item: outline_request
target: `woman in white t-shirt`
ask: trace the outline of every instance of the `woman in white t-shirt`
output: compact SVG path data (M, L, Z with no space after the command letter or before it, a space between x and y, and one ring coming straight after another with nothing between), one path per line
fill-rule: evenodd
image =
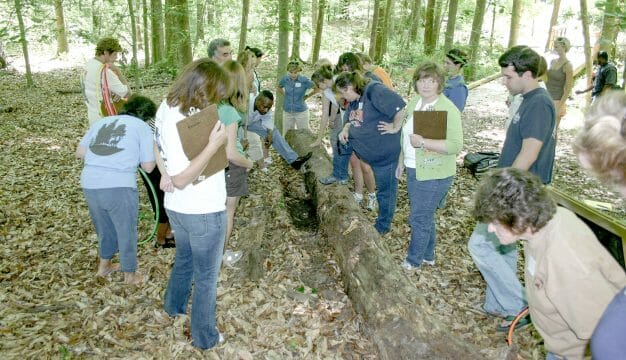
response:
M164 309L171 316L185 315L192 287L194 283L191 316L191 332L193 345L202 349L208 349L219 343L222 338L216 326L216 308L217 282L221 265L226 227L226 188L224 171L220 171L198 183L194 184L219 147L226 143L227 135L223 124L219 121L211 133L209 143L199 155L189 160L184 152L176 124L188 116L212 104L216 104L227 95L229 88L229 78L225 71L216 63L204 57L188 65L178 77L157 112L155 122L155 155L163 176L160 186L165 192L165 206L173 229L176 235L176 257L164 296Z

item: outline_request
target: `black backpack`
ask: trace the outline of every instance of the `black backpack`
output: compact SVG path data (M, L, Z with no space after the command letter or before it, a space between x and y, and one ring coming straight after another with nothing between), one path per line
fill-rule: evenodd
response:
M464 167L468 168L473 175L478 178L490 169L496 167L499 161L500 153L495 152L491 152L481 151L482 152L471 153L467 153L464 158Z

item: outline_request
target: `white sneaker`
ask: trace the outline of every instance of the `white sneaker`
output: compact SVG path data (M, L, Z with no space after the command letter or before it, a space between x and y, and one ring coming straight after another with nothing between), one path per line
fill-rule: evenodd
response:
M266 165L269 165L273 163L273 161L272 157L268 156L269 157L264 158L264 161Z
M360 205L363 199L363 195L355 192L353 194L354 199L358 206L359 205Z
M407 261L405 260L402 264L401 266L405 271L410 272L417 272L421 269L420 268L419 266L414 266Z
M223 256L223 263L227 266L231 267L239 261L242 257L243 253L240 251L236 251L226 250Z
M222 333L220 332L218 332L219 336L218 344L220 344L224 343L225 339Z
M423 260L422 263L425 264L429 265L430 266L434 266L435 264L435 260L430 260L432 261L427 260Z
M264 173L266 174L269 173L269 169L266 167L259 169Z
M377 201L376 193L368 193L368 200L367 209L373 211L376 209Z

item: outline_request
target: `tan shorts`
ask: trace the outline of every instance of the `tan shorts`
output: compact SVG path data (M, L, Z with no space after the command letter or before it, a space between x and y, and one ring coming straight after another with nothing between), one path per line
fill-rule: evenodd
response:
M309 129L309 112L310 111L306 110L302 112L283 112L283 128L284 129L283 134L292 129Z
M248 173L246 168L236 165L229 161L229 165L226 170L225 173L227 197L238 197L247 195L249 192L247 180Z

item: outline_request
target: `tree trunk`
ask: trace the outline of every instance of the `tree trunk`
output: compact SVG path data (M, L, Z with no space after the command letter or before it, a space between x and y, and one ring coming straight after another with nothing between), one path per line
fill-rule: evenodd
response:
M302 4L302 0L293 0L292 17L293 15L293 33L291 54L290 58L299 60L301 59L300 52L300 46L301 24Z
M163 8L161 0L151 0L151 29L152 59L153 63L157 63L163 59L165 50L164 41L163 14Z
M437 0L435 8L434 27L434 31L435 47L437 47L438 39L439 41L439 36L444 15L445 15L445 11L446 10L447 10L447 0ZM445 3L445 10L443 9L444 1Z
M321 7L318 0L311 0L311 28L314 29L316 28L319 14L318 13L318 8Z
M604 13L603 22L600 40L600 50L608 53L610 59L615 59L616 54L615 51L615 45L619 28L618 17L618 9L617 0L604 0Z
M444 51L446 52L451 49L454 45L454 32L456 23L456 19L458 8L458 0L450 0L448 10L448 20L446 26L445 38L444 43Z
M7 57L4 51L4 48L3 43L0 39L0 69L5 69L7 66Z
M492 6L492 19L490 31L489 50L489 54L493 53L493 49L494 35L495 30L496 10L496 1L498 0L492 0L489 6Z
M26 36L26 30L23 19L22 14L22 5L21 0L14 0L15 8L18 21L20 40L24 57L26 75L27 87L34 87L34 82L32 76L29 59L28 44Z
M345 19L345 20L349 19L349 15L350 9L349 11L350 0L341 0L341 5L340 3L341 9L341 14L340 18Z
M279 39L277 53L278 51L278 65L276 68L276 87L281 77L285 75L288 61L289 41L289 30L290 26L289 21L289 14L290 0L278 0L278 21ZM277 94L275 106L275 126L284 134L283 125L283 107L284 97L281 93L277 91Z
M509 37L508 48L512 47L517 45L520 25L520 20L522 13L522 0L513 0L511 16L510 31Z
M424 54L428 55L432 54L434 50L436 45L435 30L435 10L436 0L428 0L427 3L425 22L424 39Z
M321 41L323 37L323 33L324 15L326 4L326 0L318 0L319 8L317 16L317 22L315 28L315 35L312 52L312 63L316 63L319 59L320 48L321 46Z
M246 47L247 37L248 18L249 14L250 6L250 0L242 0L242 10L240 30L239 45L238 53L242 53Z
M194 44L197 45L200 40L204 40L205 36L205 30L204 22L205 14L206 2L200 0L196 2L196 36Z
M175 65L180 69L188 63L192 61L192 54L191 43L189 35L189 17L187 0L166 0L165 5L165 19L166 27L165 32L168 63Z
M475 67L474 63L478 61L477 56L480 43L482 28L486 6L486 0L476 0L476 4L471 33L470 40L470 52L469 57L473 62L468 65L466 71L467 76L469 80L474 80Z
M378 350L378 359L486 359L485 354L479 353L479 349L472 344L464 342L457 337L452 335L446 325L428 315L436 311L429 305L413 282L403 273L396 260L392 258L386 247L381 245L384 241L373 227L370 220L365 216L352 199L352 195L346 186L326 186L322 188L318 185L318 179L331 171L332 165L327 154L321 150L315 150L315 154L309 161L305 175L306 186L316 206L320 224L320 229L327 237L330 246L334 248L334 259L340 267L345 291L354 306L355 311L363 316L368 335ZM299 153L310 151L310 144L316 138L307 130L297 130L287 133L288 143Z
M207 13L207 24L209 27L214 25L215 23L215 6L213 2L214 1L208 1L207 3L206 1Z
M547 53L553 47L554 33L554 26L556 25L560 8L561 0L554 0L553 9L550 21L550 23L548 31L548 35L546 43L545 50Z
M132 49L132 53L131 66L137 67L137 35L135 30L136 28L135 14L134 9L133 0L127 0L128 7L130 20Z
M375 58L376 52L376 45L378 29L380 18L380 14L381 0L374 0L374 9L372 17L370 37L369 55L372 59Z
M384 56L387 51L387 47L388 41L390 34L393 34L392 29L392 25L394 2L393 0L386 0L385 13L384 30L382 38L381 55L380 53L378 62L380 63Z
M148 11L147 0L142 0L142 20L143 24L144 58L144 67L148 67L150 64L150 41L148 18L149 18Z
M57 54L66 53L69 51L69 48L66 35L65 26L64 14L63 7L63 0L55 0L54 4L56 19L56 28L57 50Z
M140 14L142 14L142 9L140 0L132 0L134 3L134 8L137 15L136 16L135 20L136 28L135 26L137 48L138 52L142 50L144 45L143 43L142 28L143 22L141 21Z
M580 0L581 16L583 34L584 42L584 49L586 69L587 81L587 88L591 86L592 82L592 63L591 44L589 28L589 17L587 4L587 0ZM591 100L590 92L588 92L586 96L588 105Z
M372 59L375 63L379 63L382 59L382 53L384 38L386 36L385 31L385 23L386 13L385 2L381 1L378 15L378 19L376 29L376 36L374 56Z
M99 38L100 36L101 29L102 23L102 19L100 14L101 8L101 1L99 0L92 0L91 6L92 16L92 33L93 33L95 37Z
M420 20L421 12L421 0L415 0L412 2L411 17L411 25L409 33L409 41L413 44L417 40L418 34L418 30L421 19Z

